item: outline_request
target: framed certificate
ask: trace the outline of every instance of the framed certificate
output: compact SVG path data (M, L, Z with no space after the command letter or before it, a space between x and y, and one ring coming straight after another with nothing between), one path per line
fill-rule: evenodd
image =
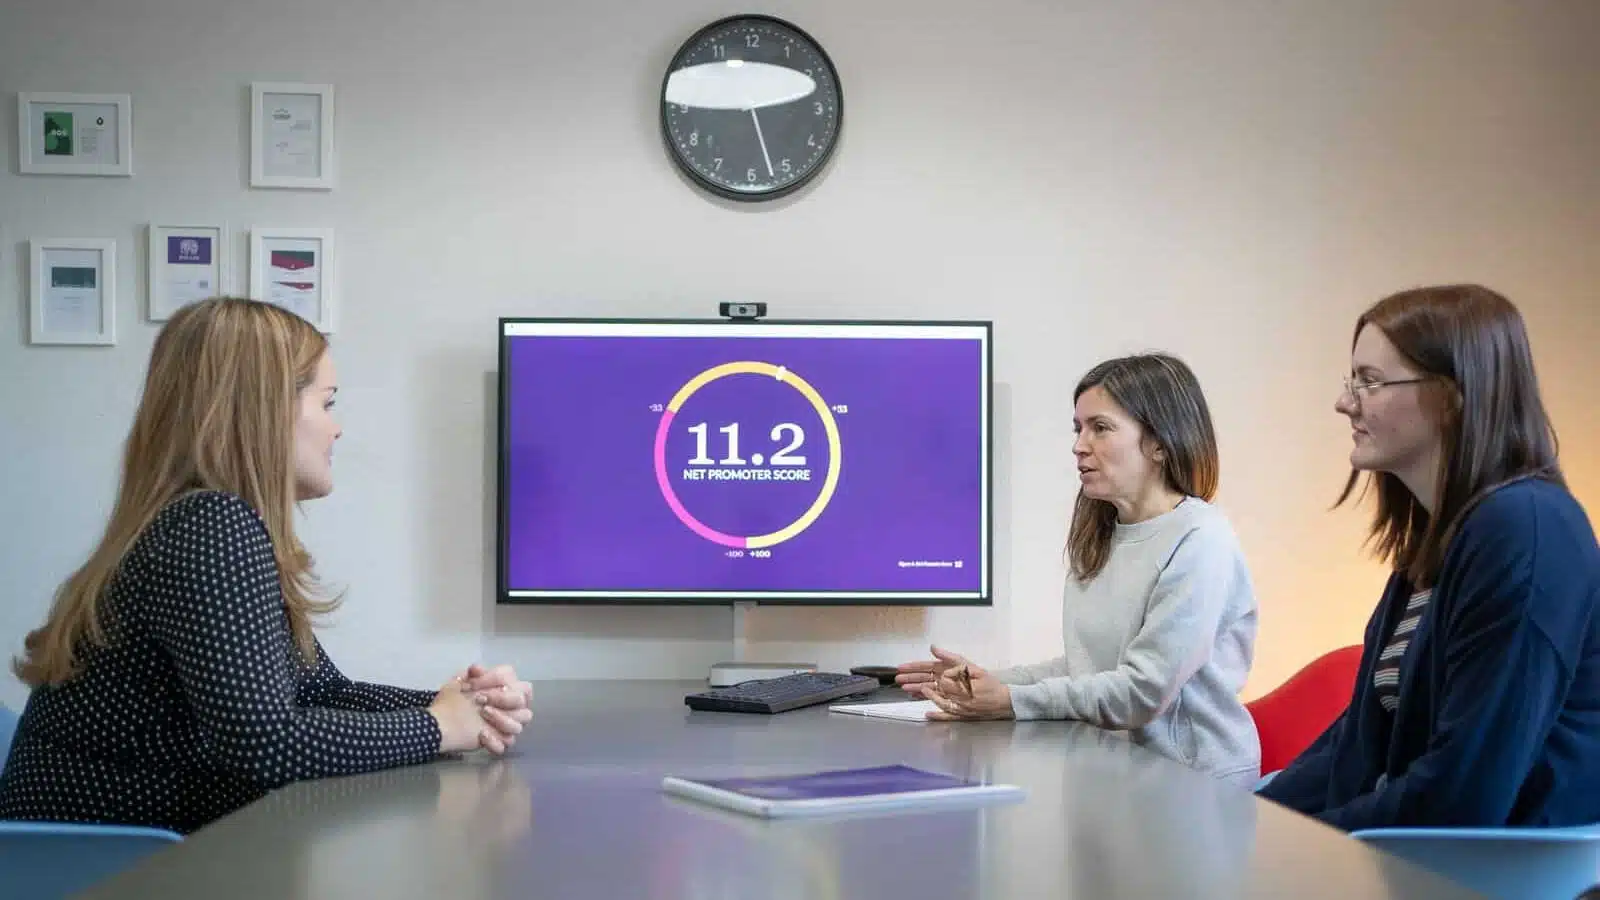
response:
M38 239L30 242L31 267L30 282L30 342L41 345L111 345L115 343L116 242L109 239Z
M18 156L20 173L28 174L103 176L132 176L132 131L130 94L19 93L18 98Z
M181 226L152 223L147 227L148 318L152 321L164 321L180 308L194 302L227 293L232 279L229 266L229 232L225 224Z
M334 255L334 233L328 229L296 229L258 228L251 231L250 252L250 297L266 301L296 313L326 334L334 331L336 306Z
M334 186L334 89L332 85L281 83L253 83L251 90L251 186L265 188L295 188L331 190Z

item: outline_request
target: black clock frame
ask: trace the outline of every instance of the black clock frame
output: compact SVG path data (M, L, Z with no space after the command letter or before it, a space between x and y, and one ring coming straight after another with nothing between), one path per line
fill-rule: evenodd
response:
M791 194L809 184L826 169L842 137L845 118L844 90L835 65L821 43L803 29L786 20L766 14L749 13L726 16L701 27L680 45L666 67L658 97L660 131L667 153L679 170L698 186L722 198L742 202L756 203L774 200ZM810 170L786 184L768 190L744 191L729 188L699 172L680 152L674 142L668 117L667 87L672 74L680 67L683 60L710 34L734 24L745 22L765 23L791 32L799 39L806 42L826 68L835 86L837 112L832 135L823 148L820 156Z

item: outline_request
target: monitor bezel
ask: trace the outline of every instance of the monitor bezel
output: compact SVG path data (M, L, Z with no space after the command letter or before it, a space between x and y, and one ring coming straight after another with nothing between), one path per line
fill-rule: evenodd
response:
M995 531L994 436L994 324L992 319L953 319L751 318L504 316L497 318L497 362L496 385L497 421L495 571L495 606L640 606L644 607L761 605L766 606L983 608L994 606ZM870 591L738 596L513 596L509 590L506 538L509 511L506 486L509 456L507 386L509 337L506 326L520 324L675 325L704 326L714 324L736 331L742 326L949 327L982 328L985 351L982 375L984 448L982 529L985 548L979 592L975 596L941 597L927 595L891 596L908 592Z

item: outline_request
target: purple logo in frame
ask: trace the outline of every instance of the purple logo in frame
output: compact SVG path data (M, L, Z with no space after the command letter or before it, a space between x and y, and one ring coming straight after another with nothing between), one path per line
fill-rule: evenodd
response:
M208 237L194 236L168 236L168 264L210 265L212 258L212 239Z

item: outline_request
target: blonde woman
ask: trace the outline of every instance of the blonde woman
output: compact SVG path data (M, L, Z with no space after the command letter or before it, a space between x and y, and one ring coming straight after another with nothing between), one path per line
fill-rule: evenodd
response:
M189 832L290 782L426 762L439 754L479 748L503 753L530 718L531 688L508 667L471 667L434 692L351 682L332 663L313 634L313 620L336 604L318 596L311 558L294 536L294 504L332 492L331 450L341 431L332 414L337 381L325 338L310 324L277 306L221 297L183 309L168 322L155 341L141 401L126 443L119 492L108 524L90 559L61 586L45 624L28 636L13 671L32 689L0 779L0 819L135 824Z

